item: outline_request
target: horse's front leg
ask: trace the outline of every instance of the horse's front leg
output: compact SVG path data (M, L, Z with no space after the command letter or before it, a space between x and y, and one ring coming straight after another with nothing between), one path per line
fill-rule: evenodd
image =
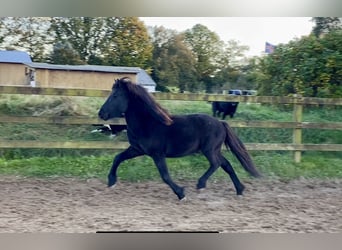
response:
M174 183L169 174L168 169L166 163L165 157L155 156L157 157L152 157L156 166L157 166L159 172L162 179L173 191L177 196L179 200L181 200L185 198L184 192L184 188L179 186L175 183Z
M125 160L133 158L145 154L131 146L129 148L115 156L112 166L108 175L108 187L111 187L115 185L117 180L117 169L121 162L125 161Z

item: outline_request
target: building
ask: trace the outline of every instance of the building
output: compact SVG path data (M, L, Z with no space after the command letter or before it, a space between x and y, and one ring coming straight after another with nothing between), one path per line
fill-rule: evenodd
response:
M31 63L32 61L30 57L26 52L16 51L0 51L0 85L25 85L29 84L27 77L25 73L26 71L26 67L23 63Z
M156 84L146 71L138 67L105 66L95 65L57 65L53 64L32 62L28 55L24 52L12 51L7 51L4 53L0 53L0 85L16 85L38 87L69 88L96 89L101 89L106 90L111 89L113 82L117 79L123 77L130 77L132 81L142 85L151 92L155 91Z

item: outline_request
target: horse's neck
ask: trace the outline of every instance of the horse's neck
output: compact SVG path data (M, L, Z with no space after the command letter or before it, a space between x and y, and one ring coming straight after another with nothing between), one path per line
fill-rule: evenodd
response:
M153 129L153 124L157 122L153 116L148 112L144 106L145 105L129 105L129 106L125 114L126 122L131 131L137 131L134 133L142 133L146 132L152 127Z

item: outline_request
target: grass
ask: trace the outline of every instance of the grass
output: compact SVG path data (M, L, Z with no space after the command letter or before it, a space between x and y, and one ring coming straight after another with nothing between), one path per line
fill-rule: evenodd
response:
M98 156L85 156L75 157L71 156L59 157L34 157L23 159L11 159L13 160L0 159L0 174L5 175L13 175L41 177L75 177L84 179L89 178L98 178L105 180L111 165L114 155L107 154ZM270 178L292 179L301 177L304 178L342 178L342 156L329 153L305 153L301 164L294 164L291 153L258 153L254 152L253 157L256 165L263 175ZM160 180L158 172L151 159L146 156L140 157L123 162L118 171L118 175L120 179L134 182L150 180ZM171 176L177 179L193 180L197 179L205 172L208 167L208 163L202 155L171 159L167 159ZM225 153L227 157L231 162L239 177L243 179L250 179L249 175L245 172L235 158L229 153ZM227 179L228 177L223 170L219 169L214 174L212 179L217 180Z
M99 178L105 180L114 156L117 152L109 150L24 149L0 149L0 174L45 177L60 177ZM273 152L253 151L252 153L255 163L262 173L269 178L291 179L300 177L307 178L342 178L342 152L304 152L301 163L294 164L292 152ZM0 99L0 114L15 115L83 115L95 117L97 112L103 101L103 98L79 98L3 95ZM32 124L12 124L0 123L0 139L33 140L111 140L105 135L89 133L93 126ZM292 121L292 107L283 107L240 103L235 120L253 120ZM123 162L118 171L119 179L133 181L160 180L159 174L150 157L144 156ZM167 160L171 176L176 179L197 179L205 172L209 164L204 157L199 155ZM235 130L240 138L245 142L292 142L292 129L276 129L242 128ZM173 114L206 113L211 115L211 106L209 102L165 101L159 102ZM342 108L331 108L305 107L303 120L321 122L342 122ZM303 139L305 143L342 143L342 131L322 130L303 130ZM231 162L239 177L243 179L250 178L237 161L228 151L224 153ZM220 169L211 178L216 179L226 179L227 175ZM115 140L126 140L125 134Z

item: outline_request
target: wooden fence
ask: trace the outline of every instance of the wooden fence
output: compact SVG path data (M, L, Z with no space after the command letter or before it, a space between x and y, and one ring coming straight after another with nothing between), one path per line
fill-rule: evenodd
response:
M294 162L301 162L301 151L342 151L342 144L302 144L302 129L321 129L342 130L342 123L330 122L325 123L317 122L302 122L303 107L306 105L330 105L335 106L342 105L342 98L315 98L293 97L255 96L237 96L210 94L187 94L165 93L154 93L156 100L173 100L196 101L233 101L253 103L284 104L293 104L294 108L293 113L293 121L289 122L259 121L230 121L229 123L232 127L245 128L284 128L293 129L293 138L292 143L246 143L247 150L277 150L294 151ZM83 149L87 148L96 149L122 149L128 147L128 142L82 141L48 141L26 140L4 140L0 139L0 148L72 148ZM75 124L99 124L103 123L120 124L125 124L125 120L121 118L113 119L105 122L97 118L81 117L68 117L58 116L52 117L34 116L6 116L2 115L0 118L0 123L18 123ZM97 97L108 97L109 91L89 89L70 89L40 88L9 86L0 86L0 94L48 95L74 96Z

